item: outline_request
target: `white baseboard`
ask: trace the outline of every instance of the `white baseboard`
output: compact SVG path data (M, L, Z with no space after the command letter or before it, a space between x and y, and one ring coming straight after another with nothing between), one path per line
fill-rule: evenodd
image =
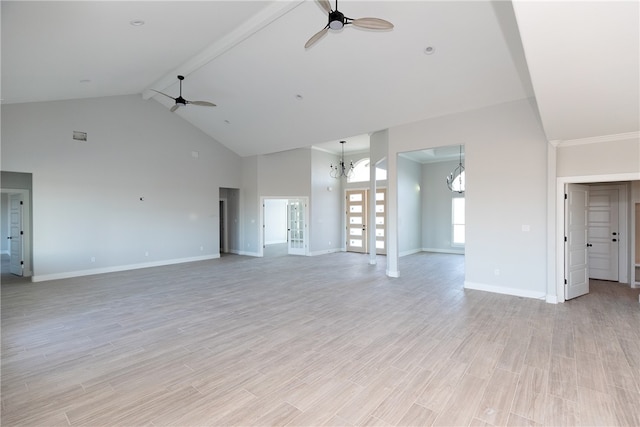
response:
M466 281L465 280L464 285L465 289L479 290L483 291L496 293L529 298L537 299L546 300L547 296L545 293L541 292L504 287Z
M250 256L257 257L261 257L260 253L256 252L240 251L229 251L232 253L239 255Z
M422 251L425 252L443 253L448 254L459 254L464 255L465 253L464 249L451 249L431 248L422 248Z
M557 296L551 295L547 295L546 298L546 302L552 304L558 304L558 300Z
M40 275L34 275L31 279L32 282L37 282L62 279L85 276L131 270L154 267L199 261L221 258L219 254L212 255L184 258L142 263L125 265L91 269Z
M422 249L418 248L417 249L413 249L405 251L399 253L398 257L402 257L418 253L422 251Z
M336 249L332 249L317 251L311 252L307 255L310 256L314 256L323 255L331 253L341 252L342 250L339 248L334 248Z

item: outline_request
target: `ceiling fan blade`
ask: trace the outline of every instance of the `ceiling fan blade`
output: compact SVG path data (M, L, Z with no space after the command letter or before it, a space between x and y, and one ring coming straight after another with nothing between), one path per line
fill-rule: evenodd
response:
M203 106L215 107L217 105L215 104L210 102L204 101L187 101L188 104Z
M181 104L175 104L172 108L171 106L170 112L174 112L178 109Z
M318 32L309 39L306 43L304 47L309 48L321 38L328 32L328 26Z
M160 94L165 96L173 100L177 99L175 98L170 96L162 92L152 89L151 90L153 91Z
M317 0L317 1L322 8L328 13L329 13L333 10L331 10L331 6L328 0Z
M361 18L352 20L351 22L354 26L362 28L378 30L387 29L391 29L395 26L390 22L382 19L366 17L367 18Z

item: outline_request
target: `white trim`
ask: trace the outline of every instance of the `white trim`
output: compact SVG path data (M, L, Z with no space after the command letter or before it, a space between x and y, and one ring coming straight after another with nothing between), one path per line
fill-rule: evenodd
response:
M229 253L228 230L229 225L228 216L228 199L225 197L221 198L219 197L218 205L222 202L224 209L224 211L221 215L220 211L218 218L220 222L220 217L222 217L224 230L224 235L219 237L219 239L222 239L223 244L222 253Z
M431 252L438 253L453 254L464 255L465 253L464 249L460 250L461 249L450 249L430 248L422 248L421 251L424 252Z
M400 252L398 256L401 257L407 256L410 255L417 253L422 252L422 249L418 248L417 249L413 249L401 252Z
M4 250L6 251L2 251L0 254L5 255L10 255L10 254L9 250Z
M335 248L333 249L329 249L311 252L308 253L307 256L315 256L324 255L332 253L344 252L339 248Z
M125 265L92 269L81 270L66 272L32 276L31 281L36 282L71 278L76 277L125 271L145 268L162 266L208 260L220 258L220 254L213 254L215 255L210 255L175 259Z
M467 289L477 290L501 294L544 300L547 298L545 292L538 292L527 290L497 286L474 282L464 281L464 288Z
M231 253L238 255L246 256L259 257L263 257L263 254L258 252L241 251L237 250L230 250L230 254Z
M557 296L549 295L547 295L546 298L546 302L552 304L558 304L558 300Z
M573 146L589 144L623 140L640 139L640 132L632 132L599 136L582 138L567 140L554 140L549 142L555 146Z
M395 278L399 278L400 277L399 272L398 270L391 270L387 269L386 271L386 275L389 277Z

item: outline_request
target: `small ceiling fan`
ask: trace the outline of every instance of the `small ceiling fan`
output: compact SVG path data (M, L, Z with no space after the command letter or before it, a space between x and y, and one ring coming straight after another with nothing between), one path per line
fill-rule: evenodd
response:
M328 13L328 23L323 29L311 37L305 44L305 48L309 48L327 33L329 29L336 30L340 30L346 25L352 24L357 27L376 30L384 30L394 28L393 24L385 20L377 18L372 18L368 17L355 19L349 18L339 11L338 10L337 0L335 1L336 5L334 10L332 10L329 0L316 0L321 7Z
M185 76L179 75L177 77L180 82L180 92L179 97L175 98L164 93L156 90L152 89L151 90L174 100L176 104L169 110L172 112L176 111L179 107L184 106L188 104L203 106L215 107L217 105L211 102L203 101L191 101L187 100L182 97L182 82Z

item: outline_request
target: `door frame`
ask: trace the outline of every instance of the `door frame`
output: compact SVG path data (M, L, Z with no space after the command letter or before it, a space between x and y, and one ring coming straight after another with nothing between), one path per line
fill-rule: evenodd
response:
M585 184L608 183L627 183L633 181L640 181L640 173L624 173L620 174L560 177L556 177L555 194L555 208L550 207L551 210L555 209L555 222L549 222L549 242L555 242L555 262L548 267L552 275L555 265L555 281L556 295L547 295L547 302L554 303L561 303L565 302L564 284L565 275L564 254L564 237L566 234L564 220L564 198L565 184ZM633 242L629 242L631 247L627 249L626 257L634 257L634 252ZM632 282L633 274L629 267L628 275L630 283ZM628 234L633 240L632 230L628 230ZM631 192L630 185L627 190ZM633 282L629 286L634 287ZM632 204L628 202L628 207ZM628 266L633 265L628 262Z
M31 230L32 218L32 213L30 203L30 190L24 189L16 189L2 188L0 191L7 194L21 194L23 202L22 227L24 233L23 236L23 254L24 260L23 273L23 277L29 277L33 276L32 260L33 258L32 247L32 234Z
M222 225L223 229L223 235L219 236L222 241L222 245L219 244L219 249L221 245L222 253L229 253L228 232L228 202L227 198L219 198L219 205L222 209L219 213L220 224Z
M309 196L260 196L259 211L259 244L257 256L264 257L264 248L265 244L264 240L265 230L264 231L265 200L271 199L272 200L296 200L301 200L306 207L304 217L305 222L304 245L304 256L309 256L310 240L310 229L309 225L310 211Z

